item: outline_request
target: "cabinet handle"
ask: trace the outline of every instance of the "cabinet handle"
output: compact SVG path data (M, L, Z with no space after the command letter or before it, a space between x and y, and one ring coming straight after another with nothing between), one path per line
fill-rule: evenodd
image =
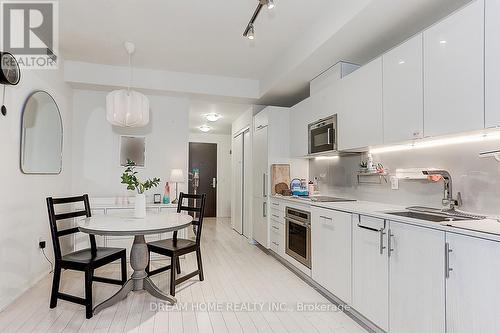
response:
M272 202L272 205L277 206L279 206L279 203Z
M447 279L450 278L450 272L454 270L450 266L450 253L454 251L450 248L450 244L449 243L445 243L445 276Z
M386 249L386 247L384 245L384 235L386 234L384 229L380 229L379 232L379 245L380 255L383 255L384 249Z
M391 253L395 250L392 247L392 238L394 237L394 233L393 235L391 229L389 229L388 232L388 257L391 257Z
M277 246L279 246L279 244L273 241L272 243Z
M266 182L266 175L267 174L263 173L263 196L264 198L267 197Z
M272 217L274 217L278 219L279 219L279 216L274 214L272 214Z
M324 216L320 216L320 218L331 221L333 221L333 219L329 217Z
M267 202L264 201L263 204L263 217L267 217L267 208L266 210L267 206Z
M273 225L272 228L277 229L275 230L279 230L279 228Z

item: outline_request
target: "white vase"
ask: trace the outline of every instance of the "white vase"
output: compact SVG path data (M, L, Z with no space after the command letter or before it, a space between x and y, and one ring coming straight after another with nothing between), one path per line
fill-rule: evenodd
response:
M135 204L134 217L137 218L145 218L146 216L146 197L144 193L142 194L136 194L135 199Z

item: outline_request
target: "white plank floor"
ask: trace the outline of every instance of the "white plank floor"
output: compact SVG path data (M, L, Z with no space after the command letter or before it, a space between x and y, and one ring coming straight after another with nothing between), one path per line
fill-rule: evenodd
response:
M178 306L174 307L161 303L144 292L132 293L122 302L106 309L89 320L85 319L84 307L60 300L56 309L49 309L48 305L52 275L48 276L0 313L0 332L200 332L319 332L358 333L367 332L342 312L305 312L297 309L298 302L328 304L327 300L269 255L248 243L247 239L232 231L229 219L206 219L203 232L202 249L205 277L202 283L196 277L177 287ZM83 295L83 275L67 270L62 277L62 290L77 295ZM96 304L113 294L119 287L94 283L94 300ZM183 274L195 268L195 255L188 255L181 263ZM163 291L168 289L168 272L153 277ZM118 265L111 265L97 274L118 277ZM282 312L268 307L280 304L287 307Z

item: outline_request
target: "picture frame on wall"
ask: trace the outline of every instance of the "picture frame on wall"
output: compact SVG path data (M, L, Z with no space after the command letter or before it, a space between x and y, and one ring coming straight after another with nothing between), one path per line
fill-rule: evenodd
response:
M129 159L135 162L137 167L142 167L143 169L146 165L146 136L141 136L121 135L120 138L119 156L119 160L120 166L125 167Z

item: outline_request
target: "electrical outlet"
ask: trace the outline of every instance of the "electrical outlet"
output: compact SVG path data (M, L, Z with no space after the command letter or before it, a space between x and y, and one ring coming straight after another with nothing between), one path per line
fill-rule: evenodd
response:
M394 190L398 190L399 188L399 180L396 176L392 176L390 177L391 189Z
M46 241L41 237L39 237L38 240L39 248L41 249L45 249L46 245Z

